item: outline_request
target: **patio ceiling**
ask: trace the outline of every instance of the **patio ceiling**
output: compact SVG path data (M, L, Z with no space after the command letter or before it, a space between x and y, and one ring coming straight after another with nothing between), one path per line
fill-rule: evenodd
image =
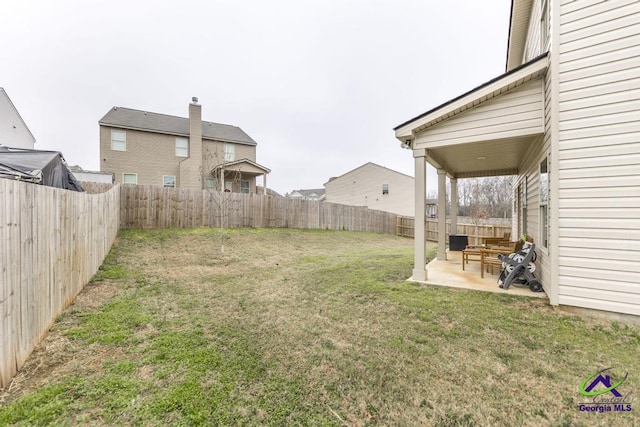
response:
M429 156L427 161L435 167L446 170L449 176L455 178L467 178L516 174L524 156L530 145L538 136L525 136L506 139L500 139L428 149Z

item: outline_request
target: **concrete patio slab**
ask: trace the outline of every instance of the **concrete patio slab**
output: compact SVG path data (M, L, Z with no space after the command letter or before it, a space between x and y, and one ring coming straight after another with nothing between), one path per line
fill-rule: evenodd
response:
M479 261L473 261L466 264L464 272L462 269L462 252L458 251L447 251L447 260L443 261L435 259L427 264L428 273L426 282L413 281L413 277L407 280L428 285L444 286L457 288L470 289L482 291L540 298L548 298L544 292L531 292L528 287L514 286L510 286L507 290L500 288L497 283L498 275L494 274L486 273L484 278L480 278L480 265Z

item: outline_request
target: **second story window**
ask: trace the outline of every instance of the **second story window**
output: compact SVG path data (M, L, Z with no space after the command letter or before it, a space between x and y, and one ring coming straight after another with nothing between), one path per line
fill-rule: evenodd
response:
M231 161L235 160L235 146L232 144L225 144L224 149L224 161Z
M116 151L126 151L126 131L111 129L111 150Z
M385 195L389 194L389 185L387 184L382 184L382 194Z
M189 148L188 139L186 138L181 137L177 137L175 141L175 155L178 157L188 157L189 155Z

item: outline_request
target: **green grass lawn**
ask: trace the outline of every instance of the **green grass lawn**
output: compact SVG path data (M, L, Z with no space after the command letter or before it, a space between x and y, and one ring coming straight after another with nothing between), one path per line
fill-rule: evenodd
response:
M368 233L263 229L226 230L197 229L193 230L122 230L103 267L69 310L57 319L55 327L0 399L0 425L355 425L515 426L640 425L640 403L629 413L579 413L578 404L587 400L579 394L580 383L590 374L610 366L630 375L619 391L623 393L640 391L640 336L638 327L562 314L548 306L544 300L407 283L413 264L413 240Z

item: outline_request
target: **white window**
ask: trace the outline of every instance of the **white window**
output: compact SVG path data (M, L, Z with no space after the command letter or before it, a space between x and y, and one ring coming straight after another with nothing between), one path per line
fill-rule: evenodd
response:
M114 151L126 151L126 131L111 129L111 149Z
M218 185L218 180L215 178L205 178L205 189L209 190L213 190L217 189Z
M235 160L235 146L232 144L225 144L224 149L224 161L231 161Z
M540 245L546 249L548 246L548 216L549 184L548 157L545 157L540 164L540 221Z
M137 185L137 174L133 173L123 173L123 182L124 184L128 184Z
M241 180L241 185L240 192L245 194L249 194L250 192L250 184L248 180Z
M186 138L181 137L177 137L175 141L175 155L178 157L188 157L189 155L189 148L188 139Z
M385 195L389 194L389 185L387 184L382 184L382 194Z
M163 176L163 187L167 187L174 188L176 187L176 177L174 176Z

